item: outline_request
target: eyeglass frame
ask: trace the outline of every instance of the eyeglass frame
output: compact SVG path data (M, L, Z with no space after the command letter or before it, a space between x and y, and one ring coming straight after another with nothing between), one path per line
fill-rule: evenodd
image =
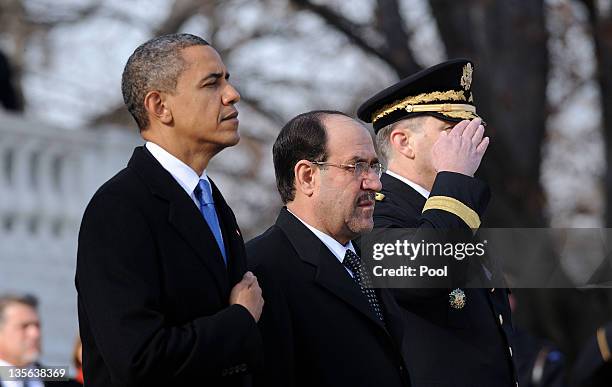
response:
M308 160L309 162L318 166L332 166L340 168L346 171L353 170L353 174L356 178L363 177L367 176L370 172L374 172L379 179L382 175L384 167L380 162L376 162L371 164L365 161L358 161L353 164L347 164L341 163L341 164L329 162L318 161L314 161ZM359 174L357 173L358 165L363 165L367 165L367 169L363 168L362 172ZM377 166L378 171L373 169L374 166Z

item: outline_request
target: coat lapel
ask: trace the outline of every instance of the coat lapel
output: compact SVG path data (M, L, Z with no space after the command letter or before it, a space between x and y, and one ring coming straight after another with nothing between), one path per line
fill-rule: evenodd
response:
M381 303L384 306L386 319L386 325L390 335L394 338L394 342L398 344L398 348L402 348L405 329L404 319L399 306L388 289L379 289L377 293Z
M329 291L334 295L350 305L381 328L385 329L384 325L372 312L364 295L344 267L332 253L316 236L284 207L280 213L276 223L284 232L301 259L317 268L314 280L317 284Z
M223 258L217 246L216 241L205 220L191 199L174 179L144 147L137 147L127 166L134 168L148 186L153 194L161 198L169 203L168 221L195 251L201 262L212 272L221 295L224 299L229 291L229 284L228 275Z
M213 196L217 213L219 219L226 251L227 263L227 268L230 278L230 286L233 286L241 280L246 270L246 253L244 245L244 241L232 210L229 206L212 180L209 178L212 188Z

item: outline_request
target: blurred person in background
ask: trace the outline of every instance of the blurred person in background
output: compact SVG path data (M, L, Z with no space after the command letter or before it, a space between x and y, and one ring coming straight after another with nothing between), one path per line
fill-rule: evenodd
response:
M41 354L41 326L37 308L39 303L35 297L28 295L0 295L0 366L11 366L21 368L37 368L36 362ZM26 382L22 381L4 381L0 382L1 387L41 387L45 384L40 380L32 379Z
M0 103L6 110L15 111L23 111L23 101L19 92L14 83L14 72L8 58L0 50Z
M136 148L127 166L99 189L91 200L83 217L79 237L76 277L80 334L83 345L83 363L84 379L88 386L204 385L241 387L250 385L250 372L261 362L261 338L256 324L263 308L263 300L257 280L246 268L246 255L243 240L233 212L206 171L209 161L219 152L238 143L239 139L236 104L241 97L229 81L229 73L216 50L201 38L188 34L172 34L151 39L137 48L127 61L122 78L122 90L125 104L135 120L146 144Z
M550 341L532 335L519 327L515 326L514 333L514 341L520 385L524 387L564 387L568 386L566 379L566 358L559 348ZM509 294L509 300L512 312L515 313L518 306L517 297L513 294Z
M610 322L598 328L595 333L586 341L575 362L573 368L571 382L571 387L607 387L612 386L612 322Z
M34 296L5 294L0 296L0 367L15 367L21 369L45 369L44 365L39 365L38 360L41 354L41 325L38 310L38 301ZM0 387L48 387L57 386L72 387L77 385L69 380L42 380L38 378L23 378L19 377L11 380L0 380Z

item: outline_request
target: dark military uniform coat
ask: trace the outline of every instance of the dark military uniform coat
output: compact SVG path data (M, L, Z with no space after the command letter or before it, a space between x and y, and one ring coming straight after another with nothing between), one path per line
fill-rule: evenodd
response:
M404 347L413 386L421 387L438 386L463 386L468 387L515 386L517 380L511 345L513 331L507 289L489 288L462 289L466 297L466 305L460 309L450 307L449 294L453 289L395 289L394 294L404 313L407 326ZM386 173L381 178L384 198L376 203L374 218L375 228L411 228L468 229L465 220L451 212L435 207L422 212L427 200L410 186ZM489 200L489 188L479 180L455 173L441 172L437 176L429 198L457 200L481 216Z

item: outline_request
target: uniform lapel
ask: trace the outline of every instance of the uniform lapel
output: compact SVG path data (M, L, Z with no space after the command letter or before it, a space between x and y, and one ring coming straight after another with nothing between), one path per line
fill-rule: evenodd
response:
M317 268L314 280L318 285L326 289L334 295L350 305L381 328L385 329L383 324L374 314L361 291L344 267L326 246L306 227L284 207L280 213L276 223L284 232L301 259Z
M400 207L406 210L413 210L419 217L427 199L410 186L402 181L386 173L381 176L382 192L385 196L386 200L389 200Z
M173 178L144 147L137 147L127 167L134 168L143 179L144 183L148 185L152 193L169 203L168 221L195 251L201 262L213 273L220 294L224 299L229 290L228 274L216 241L208 225L193 201Z

